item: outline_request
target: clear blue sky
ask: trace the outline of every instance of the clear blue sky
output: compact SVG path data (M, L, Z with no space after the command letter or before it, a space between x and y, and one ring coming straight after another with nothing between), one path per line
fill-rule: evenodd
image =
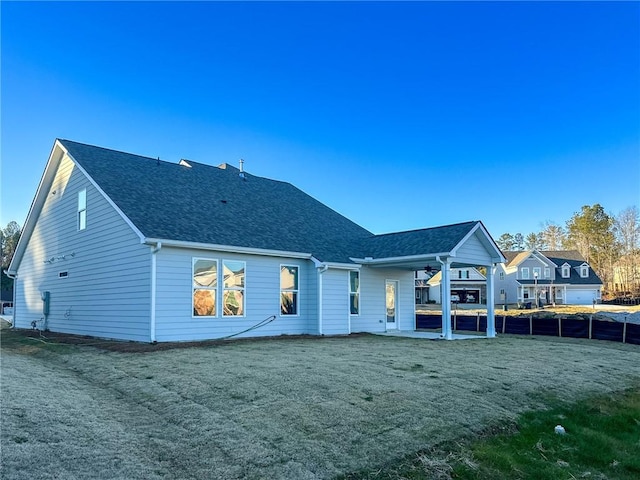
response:
M599 203L611 214L640 203L640 2L486 2L330 3L112 2L30 3L2 1L1 5L2 227L11 219L23 224L54 141L58 137L173 161L185 158L216 165L245 159L245 169L253 174L288 181L376 234L481 219L493 235L539 231L544 220L563 224L584 205Z

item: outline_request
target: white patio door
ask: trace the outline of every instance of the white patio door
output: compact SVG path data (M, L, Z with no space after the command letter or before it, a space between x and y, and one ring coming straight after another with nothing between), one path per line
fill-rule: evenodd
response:
M386 280L386 329L389 330L398 329L397 322L397 281L390 280Z

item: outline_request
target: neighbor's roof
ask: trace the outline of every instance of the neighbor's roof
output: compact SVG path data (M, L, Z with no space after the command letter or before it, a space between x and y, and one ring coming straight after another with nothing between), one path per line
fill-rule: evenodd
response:
M587 262L577 250L564 250L560 251L538 251L557 266L556 270L559 271L564 263L571 265L570 278L563 278L557 274L553 284L594 285L602 284L601 280L593 270L589 267L589 276L585 278L581 277L575 268ZM532 251L508 251L503 253L508 260L507 265L520 263L522 256L527 257ZM534 284L535 280L517 280L522 284ZM538 279L537 284L550 284L551 280Z
M285 251L309 253L324 261L347 261L351 253L349 246L355 241L371 236L370 232L290 184L245 173L243 179L237 168L224 164L218 167L187 161L192 167L65 140L59 140L68 152L141 232L145 237L169 240Z

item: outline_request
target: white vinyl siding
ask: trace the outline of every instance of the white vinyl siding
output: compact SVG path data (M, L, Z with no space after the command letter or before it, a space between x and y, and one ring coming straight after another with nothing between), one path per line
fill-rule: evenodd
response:
M65 156L59 166L19 267L16 294L16 327L29 329L33 320L43 325L41 292L50 291L50 313L47 319L47 326L52 331L111 338L150 341L150 247L141 244L138 236L83 174L77 169L72 161ZM84 231L78 231L78 197L81 190L86 190L86 203L91 206L91 226ZM60 272L67 272L67 278L60 278Z
M393 279L398 281L397 303L397 321L399 330L415 330L415 306L414 293L415 289L414 272L391 269L361 267L360 272L360 296L361 306L359 316L351 316L351 332L382 332L386 330L385 279Z
M190 249L163 247L157 255L156 334L157 341L188 341L220 338L243 331L275 315L275 320L261 327L242 334L241 337L307 334L316 334L318 329L316 300L317 284L317 274L312 262L303 260ZM218 316L214 319L193 318L191 314L192 279L191 264L193 257L216 258L220 260L234 260L246 263L245 291L245 315L241 317ZM299 265L299 310L297 316L281 316L279 296L280 290L280 267L284 259L288 265ZM219 288L217 302L221 306L222 292Z

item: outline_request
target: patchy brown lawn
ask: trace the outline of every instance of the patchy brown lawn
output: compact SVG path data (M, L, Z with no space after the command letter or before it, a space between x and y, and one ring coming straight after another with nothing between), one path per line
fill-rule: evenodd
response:
M187 348L145 347L147 351L125 352L108 350L114 343L85 338L84 345L58 344L59 338L29 338L17 332L3 330L1 360L2 432L1 473L3 479L92 478L119 479L261 478L268 479L322 479L378 465L439 444L509 424L518 412L543 406L550 395L568 401L596 393L615 391L640 383L640 347L609 342L533 337L506 337L448 342L366 335L328 338L302 337L244 341L212 342Z

